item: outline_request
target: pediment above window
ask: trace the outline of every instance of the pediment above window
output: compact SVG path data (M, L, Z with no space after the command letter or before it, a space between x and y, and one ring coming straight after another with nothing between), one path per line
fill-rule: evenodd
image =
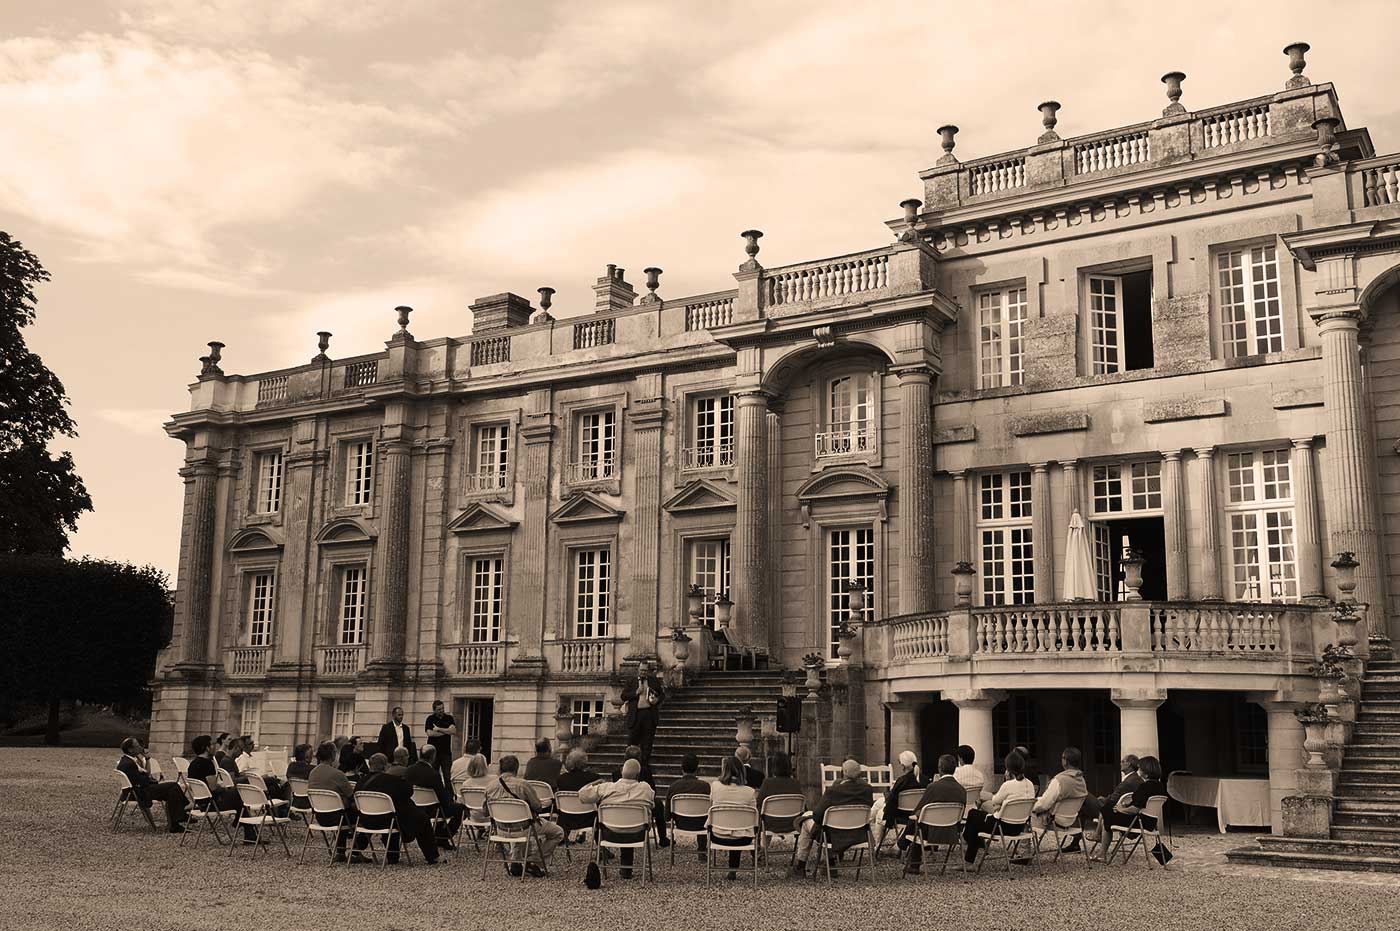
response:
M663 504L665 510L672 513L686 513L735 508L736 502L721 485L704 479L699 479L689 483Z
M611 521L620 520L625 512L613 507L595 495L589 492L581 492L571 497L550 515L551 522L558 524L569 524L596 521Z
M281 532L272 528L251 528L241 530L234 534L227 545L227 551L234 553L262 553L281 549L284 544Z
M878 506L878 520L885 521L887 500L891 489L888 483L875 472L867 468L854 466L828 468L810 479L799 488L796 494L802 512L804 527L810 522L811 508L823 505L870 503Z
M339 518L328 523L318 532L315 539L318 544L325 545L357 543L372 543L377 535L365 524L356 518Z
M519 523L503 515L495 509L483 504L477 503L469 506L450 522L446 528L451 532L460 534L495 531L510 531Z

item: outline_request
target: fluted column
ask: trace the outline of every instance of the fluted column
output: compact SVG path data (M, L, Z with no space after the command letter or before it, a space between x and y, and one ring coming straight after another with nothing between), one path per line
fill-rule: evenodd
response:
M1083 514L1083 510L1077 460L1066 460L1061 462L1063 486L1068 513L1073 514L1076 510Z
M1292 439L1293 450L1291 457L1293 491L1295 503L1295 553L1297 562L1299 593L1305 599L1325 599L1322 563L1323 555L1321 546L1316 491L1316 473L1312 437Z
M1050 496L1050 484L1047 462L1032 463L1032 508L1035 602L1051 602L1055 601L1054 578L1054 522Z
M555 433L547 400L540 402L544 409L528 412L521 434L524 451L523 462L524 512L520 528L520 548L512 554L519 560L512 572L512 634L517 640L516 657L512 659L512 666L541 664L546 599L548 586L547 559L551 445ZM561 584L567 584L567 567L560 567Z
M661 436L664 419L663 400L659 397L636 401L629 413L633 432L635 491L632 508L633 528L630 565L627 574L631 580L631 640L630 653L634 656L654 657L657 653L660 541L661 467Z
M307 609L316 584L311 556L315 529L312 513L319 465L323 474L330 453L315 448L317 422L311 417L294 422L291 448L284 459L284 483L282 499L286 540L277 577L277 627L274 632L274 662L282 665L311 664L314 658L315 624L308 616Z
M1201 555L1202 573L1200 584L1200 598L1204 600L1221 600L1223 596L1220 567L1220 547L1215 474L1214 447L1195 448L1196 457L1196 501L1201 517L1201 534L1197 546Z
M1189 550L1187 526L1187 506L1183 483L1183 475L1180 450L1169 450L1164 453L1162 472L1164 527L1166 551L1166 576L1167 598L1172 601L1189 599Z
M951 509L954 540L953 553L955 562L974 562L971 538L971 524L972 512L968 497L967 474L964 470L950 472L953 482Z
M1324 373L1324 404L1327 426L1326 441L1328 456L1326 495L1332 552L1352 551L1358 559L1356 601L1376 607L1367 613L1371 634L1385 637L1385 610L1381 610L1378 580L1378 553L1372 507L1373 488L1367 451L1358 333L1360 309L1343 307L1314 312L1321 339Z
M768 598L769 557L768 394L752 389L736 395L736 471L738 488L731 571L735 619L738 640L745 645L776 648L770 641Z
M899 571L900 614L935 610L933 570L933 462L931 393L932 373L924 368L898 370L902 426L902 452L899 477L900 554Z
M214 460L206 459L190 463L178 473L185 479L191 501L188 531L188 580L183 661L192 664L205 664L208 660L208 651L218 479L218 466Z
M769 555L775 561L780 562L782 551L782 514L783 510L781 436L781 414L773 409L771 404L766 417L767 425L769 482ZM783 613L781 609L782 585L776 583L770 586L768 605L772 631L770 638L770 646L775 649L780 645Z
M395 662L403 659L407 621L409 537L410 518L410 443L400 439L381 441L377 450L381 468L384 503L383 531L379 541L379 563L380 587L379 610L375 619L374 661Z

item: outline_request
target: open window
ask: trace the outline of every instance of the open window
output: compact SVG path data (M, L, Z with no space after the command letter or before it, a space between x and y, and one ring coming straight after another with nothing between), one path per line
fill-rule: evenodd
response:
M1152 274L1150 269L1114 274L1092 274L1087 277L1091 374L1107 374L1130 370L1149 369L1154 366L1152 322Z

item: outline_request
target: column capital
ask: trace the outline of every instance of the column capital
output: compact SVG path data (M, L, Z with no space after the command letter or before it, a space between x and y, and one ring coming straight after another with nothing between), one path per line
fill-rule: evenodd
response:
M1364 309L1358 304L1343 304L1323 307L1307 307L1307 312L1322 333L1331 330L1355 330L1366 317Z
M1068 470L1077 469L1079 465L1079 460L1076 458L1070 458L1066 459L1056 460L1062 469Z
M1178 449L1176 450L1171 450L1163 451L1162 455L1165 461L1179 461L1182 455L1182 451Z
M1201 459L1208 459L1213 457L1215 446L1203 446L1201 447L1193 447L1192 449L1196 456Z
M1129 689L1113 689L1110 696L1113 703L1122 710L1153 710L1159 707L1167 698L1167 692L1159 690Z
M1299 437L1291 438L1290 442L1294 448L1303 449L1307 449L1312 447L1315 441L1315 437L1310 436L1306 437Z
M965 469L951 469L949 470L945 470L946 474L955 479L961 479L965 480L971 470Z
M532 445L537 444L546 444L551 442L556 429L552 423L528 423L521 427L519 432L524 443Z
M893 366L890 370L902 383L906 381L914 382L923 381L931 382L936 373L927 364L910 364L912 365Z
M218 460L208 459L189 462L176 473L181 477L187 479L201 477L215 476L219 470Z
M1004 690L988 689L971 689L962 691L945 691L941 693L943 698L952 702L956 707L973 709L984 708L989 710L1008 697L1008 692Z
M745 404L767 407L774 398L773 392L761 387L734 388L730 393L735 399L736 405Z
M387 439L378 441L377 450L387 455L397 455L407 453L411 451L413 445L411 441L402 439Z
M1033 462L1029 464L1033 472L1038 474L1042 474L1047 472L1051 461L1041 461L1039 462Z

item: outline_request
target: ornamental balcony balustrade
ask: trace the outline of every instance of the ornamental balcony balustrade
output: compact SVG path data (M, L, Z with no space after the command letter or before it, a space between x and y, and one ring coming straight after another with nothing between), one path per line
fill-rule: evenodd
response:
M368 645L341 645L320 647L317 651L317 670L320 675L326 677L350 677L362 672L365 668L368 652Z
M269 667L272 651L271 647L240 647L225 651L225 675L231 678L262 677Z
M504 490L509 487L509 470L482 470L476 472L468 473L466 477L466 487L469 492L488 492Z
M681 469L685 471L692 471L719 468L726 468L732 466L734 461L734 445L732 441L683 448Z
M814 435L814 454L818 459L867 454L877 448L878 440L878 429L872 426L854 429L819 432Z
M616 460L612 457L598 457L571 463L567 466L567 480L572 483L581 483L613 479L616 475Z
M371 359L348 364L344 368L344 378L343 383L345 388L352 388L369 386L377 383L378 379L379 360Z
M546 657L551 670L564 675L595 676L609 675L617 670L616 653L617 641L612 638L597 638L558 639L546 642Z
M450 675L468 678L493 678L504 674L508 660L507 652L508 644L502 641L448 645L443 647L443 662Z
M470 358L470 365L475 366L481 366L509 362L511 358L511 336L495 336L475 339L471 341Z

